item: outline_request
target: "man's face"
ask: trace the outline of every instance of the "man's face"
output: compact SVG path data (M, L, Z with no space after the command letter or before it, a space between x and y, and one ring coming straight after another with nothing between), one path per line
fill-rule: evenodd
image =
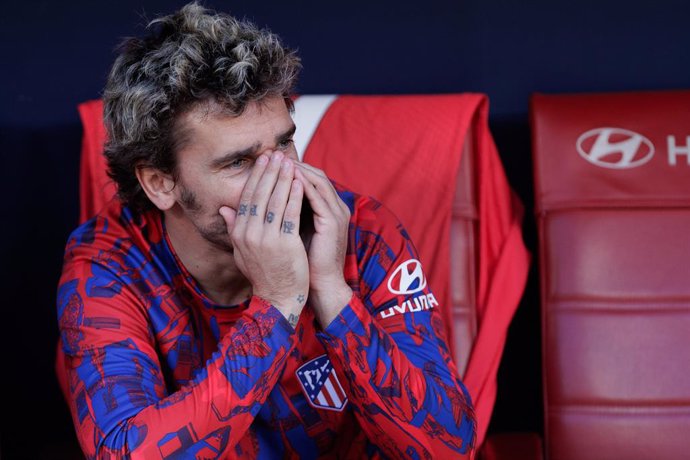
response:
M297 160L297 154L292 141L295 127L282 97L273 97L248 105L243 114L237 117L229 116L204 106L194 109L183 116L177 126L186 131L182 137L186 140L177 151L178 178L175 186L177 201L185 218L189 220L204 239L228 251L232 248L226 224L219 212L221 205L237 210L243 189L256 160L262 154L280 150L292 159Z

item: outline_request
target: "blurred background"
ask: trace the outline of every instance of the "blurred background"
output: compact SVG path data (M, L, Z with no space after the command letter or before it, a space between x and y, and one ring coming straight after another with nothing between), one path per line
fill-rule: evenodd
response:
M491 103L490 125L509 179L525 205L524 239L535 256L537 249L534 218L528 111L530 94L537 92L551 93L673 89L690 88L690 3L679 0L637 1L607 0L579 2L470 0L308 2L248 1L205 1L204 5L231 13L272 29L302 56L304 68L298 90L302 94L423 94L473 92L487 93ZM140 34L148 20L181 7L184 1L26 1L3 1L0 19L0 199L4 200L0 263L3 300L1 326L3 370L1 402L0 450L2 458L55 458L77 449L69 414L59 392L53 369L57 329L54 297L66 238L78 222L78 173L82 131L75 106L85 100L99 98L117 45L123 37ZM489 433L542 430L539 297L537 267L533 266L523 300L512 324L499 374L498 398Z

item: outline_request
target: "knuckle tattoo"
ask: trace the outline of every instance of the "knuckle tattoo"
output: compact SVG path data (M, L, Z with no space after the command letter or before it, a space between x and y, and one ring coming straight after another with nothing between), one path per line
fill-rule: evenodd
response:
M250 216L257 216L257 206L256 204L252 204L250 210Z
M274 213L269 211L267 214L266 219L266 220L268 223L272 223L274 219L275 215Z
M238 216L242 216L246 215L247 211L247 205L245 204L240 204L238 212Z
M283 233L292 234L295 227L295 226L294 222L290 221L284 221L283 224Z

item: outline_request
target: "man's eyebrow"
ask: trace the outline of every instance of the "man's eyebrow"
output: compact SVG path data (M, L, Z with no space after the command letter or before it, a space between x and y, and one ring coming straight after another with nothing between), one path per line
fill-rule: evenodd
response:
M235 160L240 158L252 156L256 154L260 147L258 143L245 149L229 152L211 161L210 166L213 169L221 168ZM293 122L290 128L283 133L276 136L276 145L292 137L296 131L296 127Z
M216 158L211 161L210 165L213 169L222 167L240 158L247 157L254 155L259 149L261 147L258 143L254 145L245 149L229 152L225 154L220 157Z
M294 135L296 131L296 127L294 123L293 123L289 129L283 133L277 136L276 137L276 142L277 144L282 142L294 136Z

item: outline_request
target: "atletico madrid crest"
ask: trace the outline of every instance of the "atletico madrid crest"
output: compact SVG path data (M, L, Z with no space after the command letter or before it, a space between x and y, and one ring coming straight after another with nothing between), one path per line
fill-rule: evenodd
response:
M302 365L296 372L297 377L300 382L307 399L314 407L324 409L338 411L342 411L347 403L347 397L338 379L335 371L328 357L324 354Z

